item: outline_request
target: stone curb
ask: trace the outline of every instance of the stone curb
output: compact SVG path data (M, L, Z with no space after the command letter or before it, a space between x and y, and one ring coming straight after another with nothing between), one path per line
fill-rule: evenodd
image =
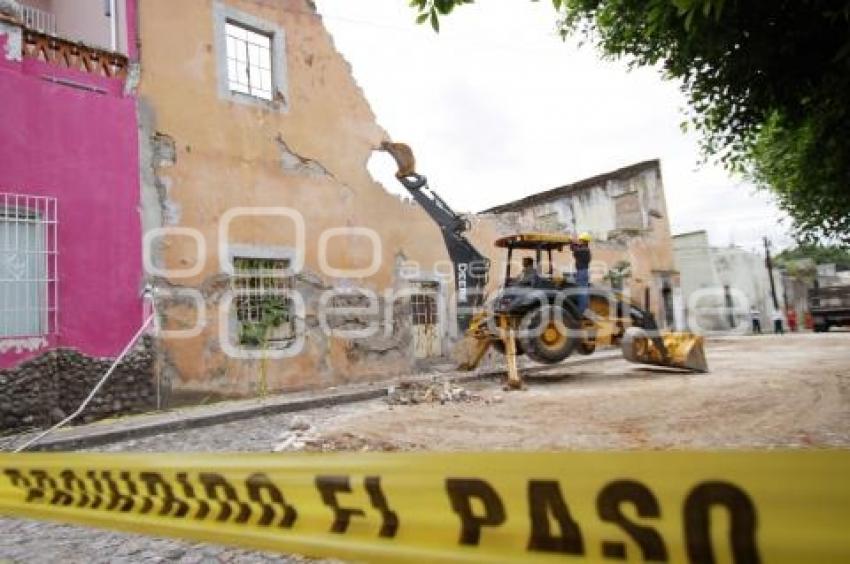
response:
M213 413L197 414L187 413L174 419L143 422L131 427L116 429L96 429L98 422L84 427L74 427L69 429L84 432L76 436L48 438L32 447L29 451L66 451L94 447L122 441L217 425L262 416L302 411L312 409L381 398L387 396L387 387L379 387L367 390L360 390L352 392L318 396L281 403L277 402L263 405L241 406L231 410Z
M374 384L367 389L360 388L343 392L317 392L307 393L307 397L286 400L274 399L260 405L238 405L233 408L209 413L192 413L191 408L184 413L168 412L157 414L140 415L138 424L132 425L133 418L107 423L98 423L61 430L71 436L53 436L32 447L29 451L64 451L75 450L184 430L200 428L263 416L295 412L377 399L387 396L389 388L399 381L427 380L437 377L457 382L469 382L503 376L506 372L502 369L472 373L450 372L445 373L412 375ZM610 353L603 353L555 365L528 367L521 370L525 375L555 370L562 367L570 367L623 358L619 351ZM8 437L20 444L33 434ZM107 428L111 423L121 428ZM149 416L153 421L140 420Z

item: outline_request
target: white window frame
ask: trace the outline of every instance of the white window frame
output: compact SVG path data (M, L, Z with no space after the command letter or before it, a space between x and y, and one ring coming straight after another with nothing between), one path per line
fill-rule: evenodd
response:
M0 260L8 260L9 264L0 265L0 314L3 320L0 324L0 340L39 337L58 334L58 207L56 198L8 193L0 193ZM14 275L13 261L22 274ZM33 326L32 330L15 330L25 326ZM36 234L35 240L30 237L30 233Z
M226 21L225 25L228 74L228 80L230 91L256 97L272 102L273 96L272 37L249 28L238 22Z
M214 42L218 77L218 93L220 98L226 100L246 105L256 106L275 111L285 112L289 110L285 40L285 33L283 28L275 22L269 21L231 7L220 0L216 0L213 5ZM270 54L271 90L268 98L231 88L227 34L228 23L249 32L268 37L270 41Z

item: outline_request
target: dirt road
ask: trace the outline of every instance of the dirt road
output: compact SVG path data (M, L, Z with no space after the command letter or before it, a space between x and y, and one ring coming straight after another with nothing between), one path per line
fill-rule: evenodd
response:
M850 333L747 337L733 337L711 340L707 346L710 374L689 375L611 360L569 368L557 367L528 379L528 391L503 393L495 380L464 385L473 397L457 402L389 406L380 400L236 422L113 444L97 449L110 452L157 451L271 451L285 443L289 449L374 450L416 449L439 450L553 449L784 448L850 447ZM291 562L300 560L222 548L20 520L0 519L0 561L29 562Z
M432 404L387 408L376 404L334 420L322 428L325 435L353 433L377 444L396 442L400 448L422 448L432 450L509 449L618 449L819 447L850 446L850 333L805 335L724 338L708 343L710 374L690 375L613 360L567 370L557 369L528 378L528 392L500 392L492 381L469 386L487 401L446 405Z

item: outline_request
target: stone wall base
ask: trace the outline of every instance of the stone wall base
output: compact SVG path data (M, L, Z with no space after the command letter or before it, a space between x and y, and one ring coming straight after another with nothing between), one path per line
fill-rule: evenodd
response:
M60 421L75 411L110 367L115 359L90 357L72 349L61 348L53 350L10 369L0 370L0 434L47 427ZM145 336L123 360L83 413L76 419L75 423L84 423L115 416L150 411L156 407L156 388L154 373L154 359L152 338Z

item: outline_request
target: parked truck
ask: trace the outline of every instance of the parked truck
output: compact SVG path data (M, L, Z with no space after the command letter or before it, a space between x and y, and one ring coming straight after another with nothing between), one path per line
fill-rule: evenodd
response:
M826 286L809 289L808 294L808 302L813 321L813 328L815 332L825 332L835 326L850 326L850 285L842 285L838 286Z

